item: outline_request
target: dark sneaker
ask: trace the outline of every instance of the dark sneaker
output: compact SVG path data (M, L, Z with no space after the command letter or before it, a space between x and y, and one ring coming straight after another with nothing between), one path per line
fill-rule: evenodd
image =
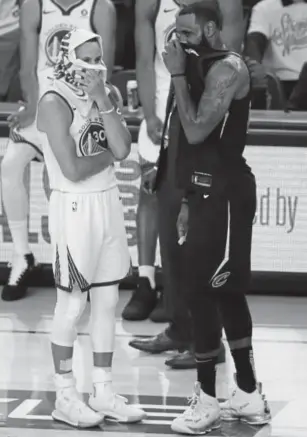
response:
M169 318L165 307L164 302L163 294L161 292L159 295L158 302L155 308L150 315L149 318L152 322L159 323L165 323L169 322Z
M139 321L146 320L152 312L156 306L157 302L157 295L156 291L152 289L148 278L143 277L139 277L137 287L135 291L134 291L130 300L124 309L122 315L123 320L135 321Z
M13 261L8 282L3 288L2 293L2 299L5 301L15 301L24 298L26 294L28 288L27 283L29 276L37 266L35 259L32 253L30 253L23 256L16 256L14 261Z

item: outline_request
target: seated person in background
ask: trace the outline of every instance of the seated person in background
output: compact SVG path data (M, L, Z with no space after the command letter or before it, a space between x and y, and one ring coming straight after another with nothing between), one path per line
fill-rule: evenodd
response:
M293 89L296 84L303 65L307 58L307 4L306 0L262 0L254 6L246 40L245 50L245 54L254 61L251 65L253 78L262 77L268 71L275 73L282 83L286 99L288 99Z
M12 101L11 90L12 79L17 76L19 67L18 55L19 35L19 9L18 0L1 0L0 13L0 57L1 61L0 64L0 102L7 101Z
M307 111L307 62L304 63L306 64L304 64L297 83L293 90L293 91L288 101L287 108L288 110L297 111Z

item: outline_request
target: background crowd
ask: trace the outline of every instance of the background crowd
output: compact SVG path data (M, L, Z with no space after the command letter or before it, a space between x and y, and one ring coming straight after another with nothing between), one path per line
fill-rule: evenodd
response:
M244 53L250 60L250 68L253 72L254 78L254 90L253 109L280 109L307 110L307 101L305 97L307 86L307 3L303 0L242 0L244 9L245 23ZM1 0L0 9L0 102L16 102L22 98L20 88L18 76L19 64L19 9L21 0ZM135 55L134 27L135 21L135 0L112 0L115 5L117 13L117 34L115 64L114 74L121 72L121 90L126 97L125 78L122 72L127 72L126 79L133 77L136 62ZM297 20L297 13L291 7L295 2L300 9L300 20ZM280 6L282 2L285 11L281 16L275 12Z

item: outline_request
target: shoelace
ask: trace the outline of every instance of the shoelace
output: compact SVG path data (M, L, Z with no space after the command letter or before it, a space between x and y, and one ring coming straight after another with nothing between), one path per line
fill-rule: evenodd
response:
M117 394L113 394L114 398L113 399L114 407L117 408L121 407L122 406L127 404L128 401L129 400L124 397Z
M7 282L10 282L13 274L14 266L14 260L16 265L18 261L17 257L15 257L12 261L8 263L8 266L10 269L9 281ZM24 274L27 270L28 268L28 264L26 260L25 261L26 264L24 269L20 271L20 273L16 279L15 280L16 283L18 284L22 278Z
M200 400L199 395L198 395L195 393L194 392L192 396L188 398L189 407L188 408L184 413L184 416L186 417L193 418L196 414L197 416L197 412Z
M77 398L72 399L67 397L66 396L65 400L69 402L69 412L74 411L79 411L77 412L81 414L84 413L88 409L87 405L79 399Z

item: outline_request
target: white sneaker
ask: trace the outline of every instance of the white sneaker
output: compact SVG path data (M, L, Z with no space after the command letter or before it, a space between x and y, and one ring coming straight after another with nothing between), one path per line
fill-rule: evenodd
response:
M61 382L57 386L57 396L55 404L55 409L52 413L52 418L57 421L63 422L78 428L90 428L95 427L102 423L104 418L103 415L96 413L83 402L80 395L77 391L71 380L66 380L66 388L65 385L65 381L61 380L60 375L56 375L56 382Z
M221 417L223 421L235 421L239 420L252 425L264 425L270 422L271 418L271 415L269 407L264 395L262 395L262 388L260 383L257 388L253 393L247 393L238 388L235 389L229 399L225 402L220 404L221 410Z
M200 383L196 382L194 389L194 393L191 399L189 399L190 405L186 411L172 422L171 429L175 432L181 434L200 435L204 435L216 429L220 428L221 424L220 417L220 407L217 399L211 397L203 392L200 387Z
M114 393L112 388L112 384L110 382L104 383L94 384L94 393L90 395L89 401L89 405L94 411L98 412L107 418L118 422L129 423L134 423L138 422L142 420L146 417L146 413L142 410L133 406L127 404L127 399Z

